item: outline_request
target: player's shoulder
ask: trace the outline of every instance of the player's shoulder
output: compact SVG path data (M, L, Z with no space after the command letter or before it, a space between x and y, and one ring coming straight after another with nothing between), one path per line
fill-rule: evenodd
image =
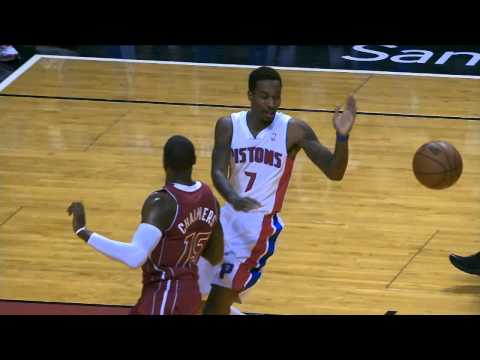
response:
M207 184L203 182L200 181L201 185L201 187L202 191L203 191L212 195L213 197L213 191L211 187Z
M288 121L288 125L289 129L298 130L304 130L310 128L310 127L307 122L306 122L303 120L298 118L290 117L290 119Z
M231 127L232 125L232 117L230 113L229 115L223 116L218 119L216 123L218 127L219 126L226 127Z
M150 194L145 201L141 212L142 222L146 222L156 226L162 230L168 227L175 217L177 207L176 200L167 192L162 189Z
M298 118L294 118L292 117L289 121L287 131L289 142L291 144L296 144L300 142L305 139L312 137L313 131L311 127L305 121Z
M165 189L161 189L151 193L146 199L144 204L144 208L152 208L167 207L172 206L175 204L175 200Z
M215 138L217 142L221 142L223 143L226 139L230 139L232 135L233 131L233 126L232 119L230 115L229 115L221 117L217 121L215 127Z
M207 184L203 182L199 181L201 184L201 188L200 188L204 195L211 199L213 199L218 205L218 201L211 187Z

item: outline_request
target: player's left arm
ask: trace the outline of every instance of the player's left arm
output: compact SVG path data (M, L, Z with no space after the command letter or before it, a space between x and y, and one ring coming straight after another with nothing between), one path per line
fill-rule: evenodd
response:
M157 194L149 197L145 202L142 211L142 221L135 232L130 243L126 243L113 240L94 232L86 228L86 219L85 208L81 202L73 202L67 210L69 215L73 215L72 224L74 232L88 244L101 253L113 259L121 262L132 268L137 268L144 264L153 249L157 246L163 235L162 230L168 227L172 220L172 209L167 199L162 199L168 194Z
M212 233L202 253L202 257L209 261L211 265L216 265L220 263L223 259L224 251L224 242L223 229L221 224L219 220L220 218L220 207L217 200L216 202L217 212L217 219L214 226L213 225Z
M356 117L356 103L354 97L348 97L345 109L340 115L338 106L333 118L333 124L337 134L335 149L333 153L326 147L320 143L314 131L306 122L296 119L292 119L289 124L288 132L289 136L289 151L296 148L303 149L309 158L329 179L337 181L341 180L345 173L348 162L348 138Z

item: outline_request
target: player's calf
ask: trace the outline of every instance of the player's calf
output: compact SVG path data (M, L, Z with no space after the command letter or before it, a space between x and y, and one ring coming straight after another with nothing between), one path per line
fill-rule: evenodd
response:
M230 315L230 308L233 303L239 301L238 293L231 289L221 287L216 285L212 285L212 289L206 302L203 312L203 314L208 315Z

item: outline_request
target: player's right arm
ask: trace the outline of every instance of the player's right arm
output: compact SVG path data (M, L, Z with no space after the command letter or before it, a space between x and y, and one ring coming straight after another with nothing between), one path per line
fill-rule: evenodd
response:
M76 234L96 250L113 259L121 262L132 268L137 268L144 264L150 254L157 245L163 236L163 231L172 223L176 208L176 203L168 194L160 192L152 194L145 202L142 211L142 221L134 233L130 243L126 243L113 240L99 234L91 231L86 228L86 221L85 210L82 203L78 202L73 202L67 210L70 215L73 215L72 225Z
M215 135L214 146L212 154L212 169L211 173L213 184L225 200L233 206L235 210L242 211L248 211L262 206L256 200L248 197L240 197L228 180L228 173L230 164L231 146L233 127L231 118L228 115L227 117L223 117L218 120L215 127Z

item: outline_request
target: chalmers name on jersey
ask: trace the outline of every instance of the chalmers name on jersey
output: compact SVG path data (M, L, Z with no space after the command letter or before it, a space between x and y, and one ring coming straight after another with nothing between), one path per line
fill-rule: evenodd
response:
M247 196L255 199L261 203L262 207L254 211L267 214L280 212L293 166L293 160L288 158L287 143L287 129L290 116L277 111L274 120L254 138L247 124L247 111L230 114L233 128L231 145L230 172L230 182L239 195L243 197Z
M207 243L218 219L217 202L211 190L207 185L199 182L192 186L186 186L178 184L167 184L161 191L166 191L174 198L177 204L176 216L169 228L164 231L162 238L150 255L147 261L142 267L144 284L154 281L188 277L197 278L197 262Z

